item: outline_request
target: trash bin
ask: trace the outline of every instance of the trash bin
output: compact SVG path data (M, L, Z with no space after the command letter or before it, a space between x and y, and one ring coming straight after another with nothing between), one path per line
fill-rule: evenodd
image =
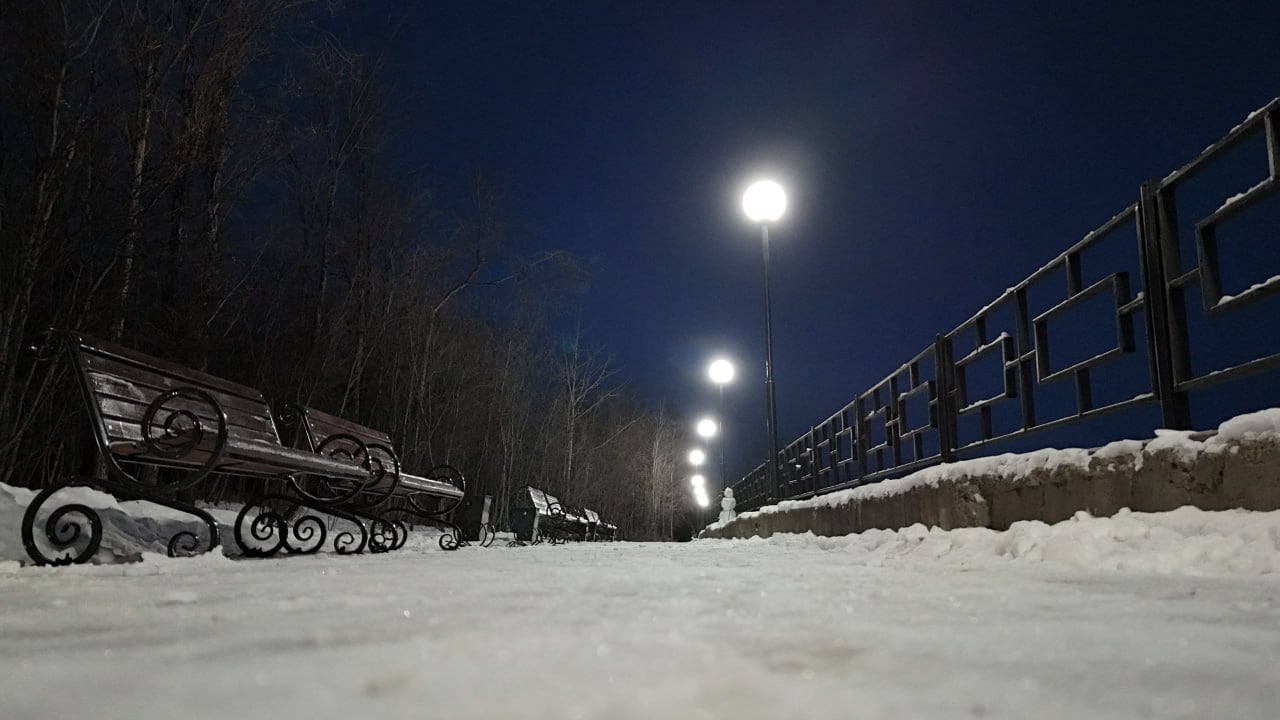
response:
M538 514L535 507L519 507L511 506L509 513L509 525L517 540L524 542L532 542L536 531Z
M461 530L463 539L470 541L480 541L482 537L482 528L490 523L490 513L493 497L488 495L482 496L468 496L455 513L455 521Z

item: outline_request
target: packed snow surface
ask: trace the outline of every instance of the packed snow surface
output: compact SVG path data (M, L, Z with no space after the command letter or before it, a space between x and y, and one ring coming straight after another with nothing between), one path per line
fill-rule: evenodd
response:
M1280 513L1207 512L1186 508L1165 514L1124 513L1104 520L1082 515L1054 526L1028 521L1002 533L983 529L874 531L835 539L804 535L684 544L628 543L438 550L425 532L394 554L237 560L216 553L181 560L143 552L141 562L56 568L22 567L11 542L0 564L0 716L8 720L85 717L126 720L264 717L353 718L1043 718L1274 718L1280 703ZM25 493L0 486L0 530L14 530Z

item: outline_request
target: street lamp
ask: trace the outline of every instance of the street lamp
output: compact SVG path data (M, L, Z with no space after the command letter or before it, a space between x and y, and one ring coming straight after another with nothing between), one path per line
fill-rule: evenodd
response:
M688 453L688 460L691 465L698 466L702 465L706 458L705 452L699 448L695 448Z
M780 185L770 180L760 180L748 187L743 198L743 208L748 218L760 226L762 239L766 349L765 372L769 457L765 467L771 492L777 497L781 495L777 477L777 462L776 405L773 374L770 291L769 284L769 242L768 225L782 217L787 205L786 194Z
M716 435L718 430L718 426L716 421L709 417L704 417L697 422L696 431L702 438L709 439Z
M696 522L700 527L703 521L703 511L710 503L705 486L705 478L700 474L695 474L690 477L690 481L695 501L698 507Z
M736 373L734 365L728 360L724 358L716 358L709 366L708 373L712 381L717 384L719 392L719 416L722 423L725 416L724 409L724 386L733 380ZM725 439L721 436L719 444L721 490L725 489L727 485L725 451Z

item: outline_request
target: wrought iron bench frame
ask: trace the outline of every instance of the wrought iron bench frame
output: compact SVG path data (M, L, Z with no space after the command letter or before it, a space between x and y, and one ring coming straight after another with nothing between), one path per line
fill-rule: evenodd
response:
M593 534L594 528L586 510L570 508L554 496L531 486L526 486L522 492L527 497L536 515L531 543L536 544L546 541L552 544L561 544L571 540L588 540Z
M355 515L369 519L374 527L371 548L377 552L402 548L407 538L407 528L401 520L389 517L394 513L441 525L445 531L439 541L442 549L453 550L466 543L461 537L461 530L447 518L466 496L466 480L462 473L449 464L435 464L424 476L405 472L389 434L338 416L296 403L287 403L280 414L280 422L295 429L295 443L306 449L350 446L349 438L356 438L367 452L377 478L341 504ZM404 500L409 507L387 508L392 499ZM428 501L437 503L434 509L424 505ZM354 453L360 449L350 445Z
M51 360L60 348L66 352L86 406L93 437L106 477L75 475L43 489L33 499L24 514L20 533L29 556L38 564L85 563L98 552L103 534L99 513L80 502L57 505L44 520L43 535L61 556L47 556L35 541L35 526L42 509L56 494L73 487L92 487L124 500L144 500L189 514L203 522L208 534L203 550L208 552L220 544L218 524L209 513L177 498L180 492L193 488L214 473L284 482L296 500L327 509L353 498L378 478L367 449L359 438L331 439L311 453L282 445L269 405L257 390L77 332L52 329L45 334L40 356ZM288 543L287 529L279 515L267 511L250 520L249 530L258 540L275 535L281 546ZM202 546L196 533L184 529L168 540L169 555L193 554ZM179 479L150 483L125 466L162 468ZM239 542L242 528L238 519L235 530ZM86 532L83 549L74 550Z

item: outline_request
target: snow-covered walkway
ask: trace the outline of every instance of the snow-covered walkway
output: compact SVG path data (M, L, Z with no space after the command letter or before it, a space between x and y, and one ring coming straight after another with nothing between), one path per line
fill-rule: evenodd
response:
M1185 508L1176 513L1077 519L1054 527L1022 522L1005 534L984 530L871 532L845 538L794 536L749 541L473 548L441 553L427 541L392 555L237 561L219 555L177 560L150 555L137 564L38 569L0 561L0 716L8 720L87 717L95 720L159 718L734 718L1275 718L1280 707L1280 513L1207 513Z

